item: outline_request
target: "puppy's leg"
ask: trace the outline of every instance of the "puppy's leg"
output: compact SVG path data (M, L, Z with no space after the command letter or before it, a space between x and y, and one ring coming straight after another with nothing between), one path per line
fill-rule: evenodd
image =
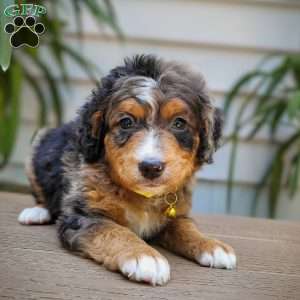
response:
M158 242L166 248L183 256L196 261L201 265L210 267L219 268L232 269L236 267L236 257L233 248L223 242L216 240L207 238L201 234L191 219L187 218L178 218L171 221L170 222L165 229L158 237Z
M59 219L59 235L63 245L70 250L78 252L82 255L90 258L104 265L108 269L114 271L119 271L125 276L132 280L146 282L155 285L163 285L170 279L170 270L168 262L160 253L147 244L131 231L127 228L119 225L110 220L104 218L95 220L82 216L74 215L72 216L65 216Z

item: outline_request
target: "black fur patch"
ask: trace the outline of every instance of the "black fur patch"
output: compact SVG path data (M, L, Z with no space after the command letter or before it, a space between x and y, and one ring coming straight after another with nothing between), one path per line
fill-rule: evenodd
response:
M120 147L124 146L130 138L132 136L137 132L143 129L147 128L145 121L140 120L138 123L136 123L134 127L130 129L127 129L125 130L121 128L115 129L113 133L112 132L114 143Z
M67 192L69 184L63 174L63 164L61 160L63 153L67 151L72 134L72 123L59 128L50 130L42 139L35 150L35 154L33 158L33 164L34 170L38 184L41 186L46 202L46 206L49 210L53 219L57 218L60 213L61 204L60 204L63 193Z
M161 65L160 61L156 56L152 55L137 55L132 58L133 59L126 58L125 61L125 68L127 72L128 75L138 75L153 78L155 81L161 74Z
M184 130L186 131L178 132L174 131L172 132L174 135L180 146L185 149L191 151L193 148L194 144L194 140L193 133L189 130Z
M88 217L80 215L74 214L76 215L63 215L59 218L58 223L58 235L61 242L63 246L67 249L75 251L80 251L82 247L80 238L87 234L88 230L93 226L102 224L99 218L95 219Z
M134 133L136 131L128 130L117 130L113 135L113 137L114 143L120 147L121 147L126 144L126 143L129 139Z

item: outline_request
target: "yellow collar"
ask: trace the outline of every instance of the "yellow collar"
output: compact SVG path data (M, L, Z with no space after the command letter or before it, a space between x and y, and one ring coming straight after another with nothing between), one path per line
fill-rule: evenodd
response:
M178 200L178 197L177 192L164 194L165 195L156 195L150 192L136 191L134 192L140 195L141 195L146 198L160 198L158 197L164 198L164 200L168 206L164 213L167 217L171 218L175 218L176 216L176 204Z
M160 197L158 196L157 196L154 194L150 192L137 190L134 190L134 192L140 195L141 195L146 198L153 198L154 196L156 197Z

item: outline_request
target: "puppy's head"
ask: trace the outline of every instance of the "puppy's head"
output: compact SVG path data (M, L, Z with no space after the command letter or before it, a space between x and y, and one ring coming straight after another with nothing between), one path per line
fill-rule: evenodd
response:
M125 188L149 197L174 191L181 187L191 176L197 168L203 164L212 162L212 155L217 148L221 135L222 120L220 112L211 105L202 76L191 71L185 66L172 62L166 62L151 56L137 56L132 59L126 59L124 65L112 70L108 76L102 79L102 86L94 92L92 99L84 106L80 113L80 122L78 135L80 149L87 163L104 160L108 163L112 179Z

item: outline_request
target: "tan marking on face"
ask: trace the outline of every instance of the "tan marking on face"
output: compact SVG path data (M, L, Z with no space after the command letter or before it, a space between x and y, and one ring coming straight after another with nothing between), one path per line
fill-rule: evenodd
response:
M145 118L145 112L144 107L140 104L134 99L133 98L129 98L124 100L118 105L114 108L111 114L112 114L111 120L109 120L110 125L114 125L115 123L119 121L119 118L122 113L124 114L128 114L132 115L135 119L141 119Z
M192 128L196 128L196 121L193 113L190 108L185 102L185 101L179 98L173 98L169 100L161 107L160 113L162 118L168 121L171 121L174 117L179 116L185 117L186 120Z
M186 183L190 179L196 168L195 163L195 159L196 153L199 143L199 137L197 136L195 137L194 146L192 152L184 150L178 143L175 137L169 132L163 131L161 135L160 140L162 147L162 153L166 166L163 176L167 178L167 191L172 191L176 190ZM173 175L176 174L176 176Z
M135 133L126 144L121 147L115 144L113 139L110 134L107 134L104 141L106 150L106 159L108 160L111 167L110 172L113 179L122 186L130 190L135 189L135 187L139 178L138 164L139 162L134 154L136 148L140 145L144 138L147 132L146 130L142 130Z

